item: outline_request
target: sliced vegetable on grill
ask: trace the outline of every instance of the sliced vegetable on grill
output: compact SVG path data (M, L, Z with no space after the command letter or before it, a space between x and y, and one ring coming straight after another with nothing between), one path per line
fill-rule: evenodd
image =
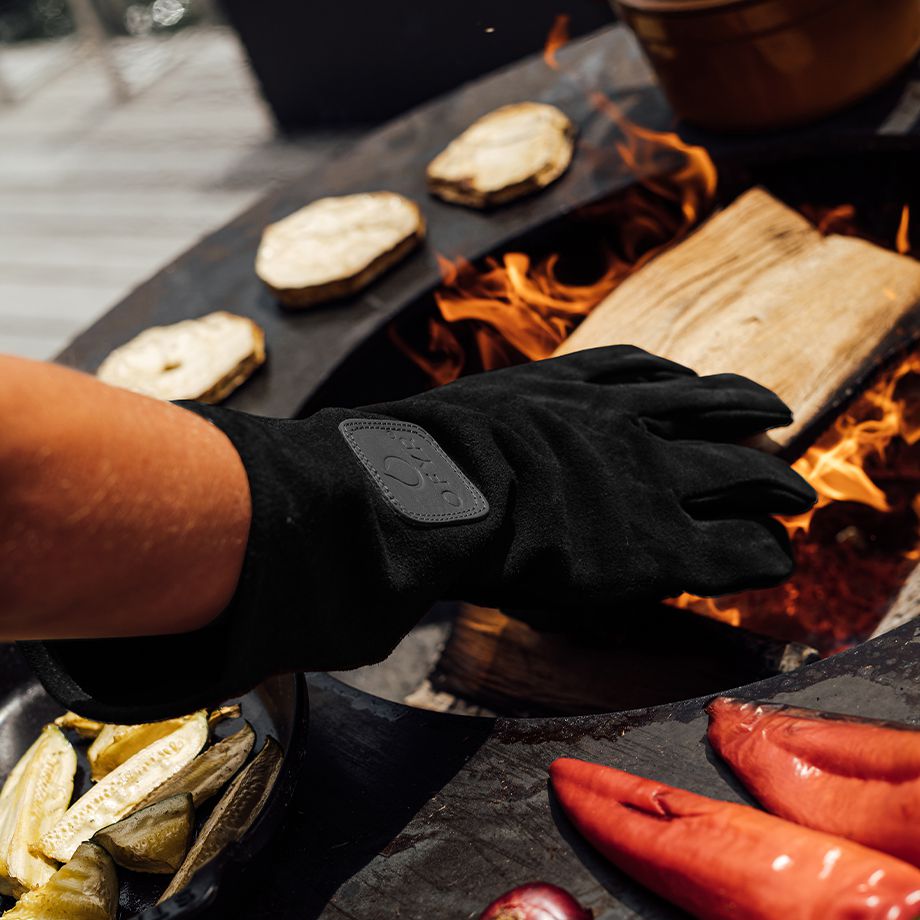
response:
M68 729L73 730L82 738L93 738L97 737L104 727L104 723L85 718L73 712L68 712L54 720L54 724L63 729Z
M545 187L560 177L569 166L574 152L575 125L561 110L552 105L536 102L521 102L501 107L479 118L445 148L428 166L426 176L430 192L447 201L476 208L484 208L508 202Z
M147 328L108 355L96 371L97 377L106 383L163 400L191 399L210 404L219 403L250 378L266 359L264 330L250 318L219 310L208 314L167 325Z
M32 852L42 835L57 823L66 811L72 797L77 763L76 752L58 727L51 725L45 727L39 737L18 762L0 796L0 892L16 896L46 884L57 868L47 859Z
M208 714L208 719L209 727L213 730L219 723L240 718L242 713L242 709L239 703L219 707Z
M98 781L143 749L158 740L170 734L198 714L198 713L158 722L127 725L105 724L88 750L87 755L93 779Z
M249 755L255 742L255 733L247 722L241 730L212 746L198 756L145 798L139 807L144 807L178 793L191 793L196 809L223 788L237 772Z
M52 874L47 883L40 888L26 893L13 908L3 914L4 920L115 920L118 903L118 883L115 868L109 855L100 847L92 843L82 843L68 863Z
M106 850L119 866L134 871L159 874L175 873L181 865L190 847L193 835L195 814L191 795L186 793L171 796L138 811L116 823L98 831L91 840Z
M610 861L647 887L703 920L912 920L920 914L920 870L907 863L848 840L800 826L747 806L718 801L604 766L563 757L549 766L553 790L576 829Z
M372 191L315 200L264 229L256 256L255 269L257 275L282 304L290 308L302 308L352 295L362 289L405 258L425 237L425 219L416 203L402 195L387 191Z
M131 812L153 791L195 758L208 740L207 715L202 711L190 717L170 733L144 748L113 770L72 805L51 830L44 834L38 845L39 850L49 858L64 862L71 858L79 844L91 838L96 831L116 822Z
M28 765L31 756L41 740L40 736L33 744L19 759L11 771L5 779L2 787L0 787L0 808L3 803L15 790Z
M219 855L232 843L242 838L254 823L265 806L280 772L283 760L282 748L274 739L268 738L258 755L236 778L224 794L205 823L181 867L157 903L162 903L184 888L197 871Z
M749 790L769 811L799 824L843 836L920 866L920 730L906 726L768 703L719 698L709 704L709 741Z

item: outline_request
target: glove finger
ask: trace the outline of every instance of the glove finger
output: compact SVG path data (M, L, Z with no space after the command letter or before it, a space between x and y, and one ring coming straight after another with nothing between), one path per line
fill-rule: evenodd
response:
M717 441L736 441L767 430L788 425L792 420L791 410L774 392L747 378L733 374L719 374L656 388L649 386L639 413L646 428L663 438L698 438Z
M753 516L749 518L724 521L706 521L698 523L698 553L692 570L688 569L689 577L686 590L701 596L715 596L773 586L787 579L795 569L794 556L787 532L779 522L767 516Z
M816 502L816 494L810 485L783 460L755 449L736 445L701 442L675 442L671 457L678 465L674 477L682 506L686 512L697 520L723 519L751 514L800 514L809 510Z
M614 345L588 349L536 362L531 366L566 378L607 385L616 384L671 380L696 377L695 371L667 359L652 354L632 345Z

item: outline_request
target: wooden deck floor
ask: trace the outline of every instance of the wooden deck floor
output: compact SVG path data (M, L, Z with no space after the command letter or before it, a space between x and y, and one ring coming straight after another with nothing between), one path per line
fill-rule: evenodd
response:
M166 39L124 39L113 43L113 54L132 91L128 102L115 102L103 68L69 40L0 48L0 82L14 101L0 102L0 351L45 359L52 356L77 332L136 285L212 229L229 219L272 185L307 170L346 139L342 134L323 134L293 142L278 138L234 33L218 26L182 32Z

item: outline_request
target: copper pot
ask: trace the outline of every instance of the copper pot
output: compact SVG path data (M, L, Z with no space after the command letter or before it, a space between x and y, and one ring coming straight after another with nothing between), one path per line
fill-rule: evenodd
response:
M679 117L716 130L747 131L784 127L821 117L858 100L884 84L909 63L920 48L920 0L613 0L617 12L634 30L658 76L663 89Z

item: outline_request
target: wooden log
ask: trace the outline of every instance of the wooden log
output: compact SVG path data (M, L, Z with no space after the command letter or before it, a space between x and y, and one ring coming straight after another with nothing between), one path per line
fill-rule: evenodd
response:
M606 344L631 343L691 367L702 374L729 372L744 374L778 393L796 413L793 425L772 433L771 438L782 449L799 442L852 392L876 366L883 352L892 351L918 333L920 306L920 262L857 238L820 234L806 219L757 187L717 214L686 240L667 251L625 281L603 301L557 350L557 355Z
M591 632L565 635L538 632L525 623L494 610L464 605L459 613L450 638L427 688L428 692L456 695L464 700L505 714L528 715L622 711L713 693L779 673L786 673L818 657L808 646L766 638L684 611L660 606L602 619L600 623L615 621L613 629L600 627Z

